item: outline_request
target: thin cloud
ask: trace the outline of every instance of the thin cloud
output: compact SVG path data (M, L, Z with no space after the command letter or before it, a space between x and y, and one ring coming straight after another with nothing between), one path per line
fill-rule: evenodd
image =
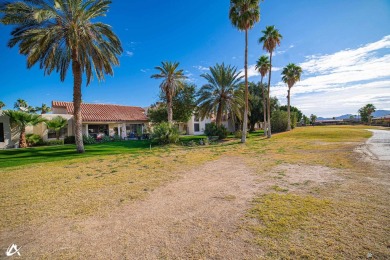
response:
M346 49L332 54L307 56L304 62L299 64L303 70L302 80L295 85L292 91L293 102L306 113L315 113L321 116L336 116L340 114L351 113L355 113L362 106L368 103L372 103L378 108L386 108L390 107L390 103L389 99L390 93L390 35L376 42L370 43L354 49ZM285 103L287 88L284 83L279 82L272 89L272 95L276 95L282 103Z
M193 68L195 68L199 70L200 71L209 71L209 69L210 68L206 67L200 65L198 66L193 66Z
M131 57L135 54L131 51L126 51L125 54L127 57Z

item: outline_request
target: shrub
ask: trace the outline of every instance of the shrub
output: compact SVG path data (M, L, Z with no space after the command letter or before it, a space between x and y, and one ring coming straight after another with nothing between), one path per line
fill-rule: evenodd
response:
M43 144L43 140L42 137L36 134L27 134L26 137L26 141L29 147L30 146L34 146L41 145Z
M83 135L83 143L86 144L95 144L96 142L96 141L93 137L88 135L87 137L87 135Z
M174 143L178 142L179 138L179 133L178 128L166 122L161 122L163 123L158 124L154 127L152 135L152 139L160 144L165 144Z
M294 129L297 125L297 123L298 119L297 121L298 115L297 117L297 112L291 112L290 115L291 124L291 128Z
M122 141L122 139L119 135L115 134L112 138L112 141L117 142Z
M110 136L104 135L101 139L102 144L103 143L108 142L112 141L111 140Z
M223 139L227 137L228 133L227 129L222 125L220 126L218 126L214 123L210 123L205 125L205 129L204 133L208 136L218 136L219 139Z
M64 145L64 140L62 139L58 140L48 140L44 142L44 145L49 146L60 145Z
M75 136L66 136L64 139L64 144L75 144Z
M239 130L235 132L234 133L235 138L242 138L242 130ZM248 132L247 132L246 136L248 139L249 135Z
M275 133L279 132L283 132L287 130L288 121L288 117L287 112L278 110L276 111L274 111L271 118L271 131Z

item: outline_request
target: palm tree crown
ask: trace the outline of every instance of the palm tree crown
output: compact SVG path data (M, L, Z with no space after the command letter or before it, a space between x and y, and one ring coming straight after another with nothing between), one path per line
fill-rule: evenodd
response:
M182 69L178 70L179 62L171 62L165 61L167 62L162 62L162 66L154 67L160 72L151 76L151 78L159 79L163 79L160 85L161 89L166 96L167 101L168 119L168 123L172 123L173 118L172 107L172 99L176 94L177 90L183 88L183 80L187 78L184 74Z
M60 130L66 126L68 122L67 119L64 118L60 116L57 116L52 119L46 122L48 129L52 129L56 132L56 136L57 140L59 139L60 135Z
M110 26L100 22L92 23L91 20L105 15L109 8L111 1L99 0L92 0L88 1L80 0L58 0L51 4L43 0L25 1L6 4L0 9L4 14L0 21L5 25L18 25L11 33L12 37L8 43L9 48L19 44L19 53L27 56L27 67L30 68L37 63L40 63L40 68L44 69L45 74L49 74L54 70L60 73L61 82L65 79L66 73L71 62L75 60L79 62L83 73L86 72L87 82L87 86L89 84L94 72L99 80L104 79L104 74L113 74L113 70L111 65L118 65L119 61L116 55L120 55L122 51L121 43L117 37L112 31Z
M262 42L263 46L263 49L270 53L272 53L275 49L278 44L279 47L282 38L283 38L281 34L279 32L275 27L276 26L266 26L266 29L262 31L263 35L259 40L260 45Z
M290 63L285 67L283 68L282 75L282 81L287 84L289 88L293 87L294 84L299 81L302 73L302 69L301 67L294 64L294 63Z
M199 97L197 101L198 105L198 111L201 118L213 115L216 115L216 124L221 126L223 114L227 114L230 113L232 117L237 116L238 118L242 118L241 112L244 102L242 90L239 88L239 84L243 76L240 76L240 74L235 67L226 66L222 63L221 65L217 64L213 67L210 67L210 73L205 73L200 76L204 78L209 82L201 88L198 93Z
M4 107L6 106L4 102L0 101L0 110Z
M262 55L257 61L255 66L256 70L258 70L262 78L266 76L266 75L269 71L270 67L270 62L268 57L264 55Z
M239 29L243 31L248 30L254 26L260 19L259 0L230 0L230 6L229 17L233 25Z

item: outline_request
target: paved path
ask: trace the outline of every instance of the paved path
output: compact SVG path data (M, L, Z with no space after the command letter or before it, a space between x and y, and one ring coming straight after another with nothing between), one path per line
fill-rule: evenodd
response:
M375 158L381 161L390 161L390 131L386 130L375 130L369 129L369 131L373 132L373 136L369 139L368 139L366 143L369 151Z

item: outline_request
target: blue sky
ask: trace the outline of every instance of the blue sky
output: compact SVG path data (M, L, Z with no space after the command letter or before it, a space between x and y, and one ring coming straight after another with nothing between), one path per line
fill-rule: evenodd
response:
M276 49L273 66L271 95L278 97L282 105L286 103L287 87L280 82L281 68L291 62L301 65L304 70L301 80L292 90L292 105L296 106L309 116L312 112L319 116L336 116L347 113L355 114L358 109L368 103L372 103L379 109L390 109L390 0L280 0L276 1L266 0L260 4L261 21L249 32L249 80L258 82L260 78L254 69L254 65L258 57L265 53L257 42L262 30L268 25L275 25L283 36L281 46ZM244 60L244 33L237 30L232 26L228 18L229 0L218 0L174 1L142 0L124 1L114 0L107 16L100 20L112 26L122 43L124 52L120 59L120 66L114 68L114 77L107 76L105 81L99 83L96 79L87 87L83 84L83 102L108 103L139 106L147 106L157 101L159 92L159 81L149 77L156 72L153 68L166 60L180 62L180 66L192 82L199 88L206 82L199 76L209 67L221 62L243 68ZM71 101L73 84L71 71L69 71L65 82L60 82L58 74L54 73L46 77L37 65L28 71L26 67L26 58L18 53L18 48L11 49L6 46L11 28L0 24L0 54L2 65L0 72L0 98L10 109L17 98L26 99L30 105L37 106L43 103L50 104L52 100Z

